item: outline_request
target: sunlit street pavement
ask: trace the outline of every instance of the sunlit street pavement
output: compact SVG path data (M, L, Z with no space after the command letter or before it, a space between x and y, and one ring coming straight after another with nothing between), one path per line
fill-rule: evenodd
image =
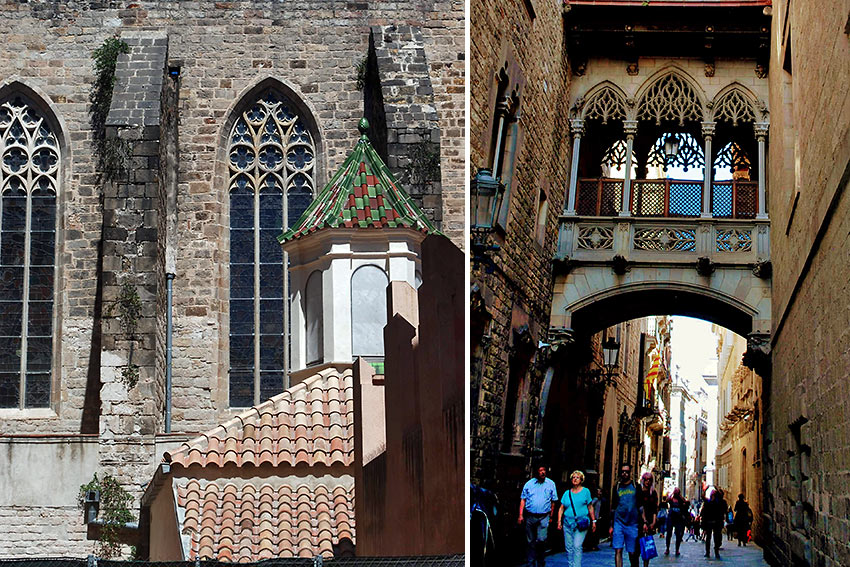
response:
M664 556L665 546L664 540L656 538L656 544L659 556L651 561L650 566L677 565L684 567L725 564L736 567L767 567L768 563L764 562L762 549L751 542L745 547L738 547L736 541L724 540L719 559L714 559L713 550L711 559L704 557L705 549L703 542L688 541L681 544L679 557L674 557L674 549L675 543L671 539L671 551L669 556ZM614 550L610 546L610 541L601 542L599 551L585 552L582 559L582 567L614 567ZM567 567L567 560L565 552L546 557L546 567ZM626 554L624 558L624 567L629 567L629 562Z

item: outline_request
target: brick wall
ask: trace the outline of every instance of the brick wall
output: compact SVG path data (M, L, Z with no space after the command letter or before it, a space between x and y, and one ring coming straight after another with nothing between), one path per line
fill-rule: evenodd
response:
M796 564L833 566L850 564L850 492L847 481L846 455L850 452L850 435L846 371L850 364L850 311L847 304L850 219L850 98L847 93L850 82L850 39L846 33L847 9L838 3L824 4L817 10L807 10L803 3L784 3L774 6L770 84L773 107L770 136L771 215L774 226L770 237L774 262L773 293L772 379L765 379L765 522L775 536L767 545L766 553L776 565ZM787 45L786 21L792 38L791 73L783 70Z

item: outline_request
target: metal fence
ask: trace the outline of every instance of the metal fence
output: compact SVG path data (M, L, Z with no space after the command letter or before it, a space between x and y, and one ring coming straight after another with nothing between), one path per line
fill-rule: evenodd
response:
M142 561L124 561L100 559L93 556L86 558L40 558L0 559L0 567L232 567L236 566L243 567L464 567L464 555L390 557L352 557L329 559L321 557L309 558L278 558L248 563L236 563L208 560L162 562Z

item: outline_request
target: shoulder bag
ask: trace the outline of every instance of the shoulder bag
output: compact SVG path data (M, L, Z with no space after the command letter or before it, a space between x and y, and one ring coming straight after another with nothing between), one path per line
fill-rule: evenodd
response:
M591 524L590 520L586 517L583 516L579 518L577 515L574 505L572 497L572 490L568 488L568 493L573 513L576 518L576 526L579 531L585 531L589 529Z

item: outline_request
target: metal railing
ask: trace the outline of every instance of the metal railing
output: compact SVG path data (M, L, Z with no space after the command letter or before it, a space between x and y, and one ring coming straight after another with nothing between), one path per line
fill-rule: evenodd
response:
M662 217L695 218L700 216L702 211L702 197L704 181L699 180L650 179L637 179L631 181L629 210L634 217ZM712 181L710 199L712 216L716 218L754 219L758 211L758 183L750 181ZM623 180L610 178L583 178L578 181L576 204L576 211L579 216L617 216L622 209Z

